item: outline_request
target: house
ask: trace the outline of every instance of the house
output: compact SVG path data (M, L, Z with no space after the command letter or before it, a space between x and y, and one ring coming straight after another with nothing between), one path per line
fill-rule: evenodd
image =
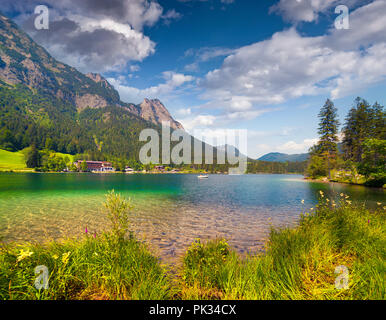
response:
M116 170L112 167L112 163L105 161L89 161L79 160L74 163L77 168L80 169L83 162L86 162L87 166L87 171L90 172L113 172Z

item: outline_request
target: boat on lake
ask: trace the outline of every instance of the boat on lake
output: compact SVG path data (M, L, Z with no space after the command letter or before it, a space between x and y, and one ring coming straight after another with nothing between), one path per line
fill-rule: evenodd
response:
M210 177L207 175L200 175L199 174L198 179L207 179Z

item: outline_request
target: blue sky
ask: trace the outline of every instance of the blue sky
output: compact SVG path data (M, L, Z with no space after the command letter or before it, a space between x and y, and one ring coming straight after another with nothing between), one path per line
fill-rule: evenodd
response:
M210 136L222 135L223 129L248 129L248 155L255 158L269 152L304 153L317 139L318 113L327 98L332 98L337 108L342 122L357 95L370 101L385 104L386 66L386 1L336 0L267 0L260 1L232 0L119 0L103 3L97 0L64 1L5 0L2 10L17 21L31 36L57 58L85 72L99 72L112 83L126 102L140 103L144 98L159 98L173 115L190 132L202 128ZM29 25L36 4L46 4L50 9L50 35L40 34ZM340 15L334 12L337 5L346 5L349 10L349 29L335 29L335 19Z

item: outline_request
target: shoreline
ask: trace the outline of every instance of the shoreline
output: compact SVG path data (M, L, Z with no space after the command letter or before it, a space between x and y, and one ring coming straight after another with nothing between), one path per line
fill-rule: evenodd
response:
M328 178L324 179L315 179L304 177L304 180L312 182L322 183L327 184L338 184L347 185L358 186L367 188L376 189L386 190L386 187L378 187L366 185L364 183L360 183L346 182L334 180L329 180Z

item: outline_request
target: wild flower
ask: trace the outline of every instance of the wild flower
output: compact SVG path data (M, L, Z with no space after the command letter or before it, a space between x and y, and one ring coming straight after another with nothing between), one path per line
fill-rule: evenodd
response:
M377 201L377 205L380 206L383 204L379 202L378 203Z
M88 234L88 229L86 225L85 230L85 234Z
M60 257L56 254L55 254L51 257L56 260Z
M301 203L304 204L305 202L304 198L302 201L301 199Z
M33 252L28 250L24 251L22 248L17 258L17 262L19 262L23 260L28 257L30 257L33 253Z
M351 205L352 203L352 201L346 200L347 204Z
M67 264L69 259L69 257L71 253L72 252L67 252L63 254L62 257L62 262L63 264Z

